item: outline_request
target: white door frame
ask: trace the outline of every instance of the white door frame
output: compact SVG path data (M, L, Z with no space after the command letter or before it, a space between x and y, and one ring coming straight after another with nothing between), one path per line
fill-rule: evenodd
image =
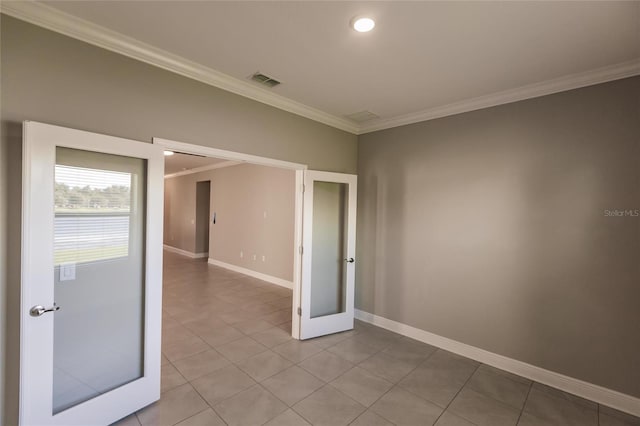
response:
M223 159L229 161L272 167L295 170L295 199L294 238L293 285L292 327L291 336L296 339L300 339L300 317L297 310L300 306L302 253L301 254L302 241L304 172L308 169L307 165L248 154L230 151L199 145L175 141L161 138L153 137L153 143L163 147L167 150Z
M129 414L159 399L160 395L162 268L162 185L164 165L162 152L142 142L25 120L23 124L23 173L21 283L19 419L20 424L57 424L61 425L88 424L100 418L109 423L118 420L118 413L108 408L115 403ZM42 245L42 238L53 238L53 222L54 212L53 185L55 150L57 146L154 160L148 162L146 189L147 189L145 282L144 376L120 387L65 410L51 417L52 363L42 361L42 356L53 357L53 313L37 318L30 316L30 307L36 305L53 306L55 289L49 284L53 277L54 266L53 245ZM33 161L45 162L51 166L44 169L33 167ZM35 138L46 139L46 144L34 143ZM41 220L44 212L52 220ZM74 137L69 139L69 132L73 132ZM48 185L51 189L43 192Z

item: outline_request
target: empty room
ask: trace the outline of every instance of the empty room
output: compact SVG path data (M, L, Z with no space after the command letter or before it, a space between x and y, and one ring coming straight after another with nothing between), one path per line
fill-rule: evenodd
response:
M640 426L640 1L1 1L0 14L0 425L13 426L403 425L476 426Z

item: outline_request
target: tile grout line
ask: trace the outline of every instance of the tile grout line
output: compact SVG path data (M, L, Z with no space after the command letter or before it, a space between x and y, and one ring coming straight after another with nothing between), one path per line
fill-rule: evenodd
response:
M359 417L367 411L371 409L372 406L394 388L396 384L392 382L392 386L386 391L382 394L368 406L365 406L365 411L362 413L351 422L348 424L351 424L356 421ZM363 362L382 352L386 349L392 345L388 345L388 346L382 349L368 357L358 363L354 363L354 366L350 369L341 375L336 378L335 381L338 378L343 376L343 375L357 367ZM392 422L374 411L371 411L375 414L383 418L387 421L395 425L396 424ZM336 345L345 341L346 339L337 342L337 343L326 348L327 349L328 349ZM367 328L366 327L364 331L360 331L358 334L362 333L366 333ZM372 374L369 370L365 369L364 370ZM340 357L340 355L336 354L333 355L335 355ZM387 379L381 378L385 381ZM333 354L334 353L328 351L328 352ZM377 377L381 377L379 376L374 374ZM414 369L418 367L416 365L416 367ZM410 374L410 371L409 373L406 374ZM364 407L364 404L360 404L363 405ZM355 331L355 326L354 329ZM412 369L411 372L413 371Z
M361 367L365 370L373 374L377 377L381 378L390 382L395 386L396 386L405 378L412 373L421 365L429 359L429 358L438 350L434 351L426 358L419 363L408 372L404 375L396 382L390 381L385 378L378 375L374 372L368 370L368 369ZM372 357L376 355L383 352L391 346L389 346L384 349L376 354L372 355ZM370 357L355 365L357 366L371 358ZM397 358L390 355L388 356L397 360Z
M247 371L243 370L237 363L228 358L223 354L219 352L214 348L211 348L218 353L226 360L230 362L230 366L234 367L248 376L255 383L250 386L224 398L216 403L218 404L228 400L249 389L258 385L267 392L279 401L281 401L287 408L291 408L285 402L281 400L275 395L263 386L261 382L270 378L284 370L275 373L261 381L256 380L256 379L249 375ZM217 412L213 406L208 402L191 382L192 381L187 381L198 394L215 413L227 424L223 417L222 417L221 413ZM271 348L266 348L268 349L264 351L247 358L240 360L241 362L262 354L269 351L277 355L282 356L271 350ZM251 339L261 345L267 347L259 342L258 343L255 339ZM237 340L232 341L227 343L232 343ZM250 337L245 335L243 338ZM207 374L204 375L197 378L206 376ZM210 374L216 373L214 372L208 373ZM292 366L297 365L292 363ZM267 422L271 420L270 418ZM290 368L290 366L286 368Z
M457 393L454 396L444 409L440 415L436 420L434 423L434 425L436 424L445 412L446 412L453 402L467 385L471 379L475 374L478 370L482 364L483 363L479 363L479 364L475 369L473 372L464 383ZM455 413L453 413L464 419L475 425L475 423L468 419L462 416Z
M167 361L178 373L185 381L185 383L190 383L190 380L187 379L173 363L167 357ZM172 388L173 390L174 389L181 385L179 385ZM170 389L166 390L168 391L172 389ZM161 396L162 394L164 392L161 392ZM162 371L162 367L161 365L161 369Z
M401 381L410 374L414 372L418 367L424 363L434 355L438 350L437 348L414 368L401 379L396 383L392 382L392 386L385 392L378 397L367 409L368 410L374 405L381 399L395 388L397 387L425 401L432 403L431 401L426 400L420 396L417 395L410 391L403 388L399 385L400 381ZM395 424L395 423L378 413L374 411L373 412L383 418L390 423Z
M182 385L178 385L170 389L168 389L164 392L161 391L160 397L161 398L157 401L153 403L158 403L162 397L162 394L177 388L178 387L188 383L189 384L191 384L189 380L187 380L184 376L166 356L164 357L167 359L167 363L171 365L185 381ZM139 410L133 413L135 416L139 424L142 425L142 423L139 418L138 415L139 412L152 405L151 403L150 405ZM161 371L162 369L162 360L161 362ZM193 386L191 387L195 390ZM160 354L164 356L162 353Z
M227 423L216 411L208 402L193 384L191 380L186 379L175 365L171 361L167 359L168 361L178 372L186 381L191 387L205 403L208 407L212 409L225 424L227 424ZM174 426L178 424L207 410L206 408L201 411L191 416L181 420L178 422L174 424ZM205 375L201 376L198 376L200 377L193 379L195 380L201 377L204 377Z
M229 425L228 424L224 418L222 417L221 413L217 412L213 406L211 405L191 382L188 382L192 388L213 412L227 425ZM241 391L233 395L234 396L241 392ZM205 409L200 412L206 411L206 409ZM188 419L184 419L180 421L183 421ZM193 416L200 414L198 413Z
M312 374L302 367L299 366L300 363L311 357L317 355L315 354L296 363L290 360L269 348L269 350L287 360L292 363L292 365L256 383L261 386L261 388L267 392L279 401L283 403L287 408L281 413L280 413L271 419L269 419L263 423L263 425L269 422L288 410L290 410L300 416L306 421L311 424L313 424L300 413L295 410L292 406L306 399L327 385L328 383ZM293 367L297 367L308 373L319 380L323 382L323 386L321 386L310 394L298 401L291 405L281 399L261 383L276 375L281 373L286 370ZM287 341L282 344L288 343Z
M516 426L517 426L520 421L521 418L524 413L525 408L531 392L533 387L534 382L532 381L531 380L527 394L523 403L522 410L521 408L520 413L516 422Z
M228 424L224 419L220 413L215 410L215 409L208 401L198 390L193 384L192 381L185 379L191 387L206 404L210 408L211 408L225 424ZM237 392L232 395L230 395L219 402L219 403L231 398L237 395L245 390L250 388L258 384L253 378L249 376L255 383L247 388ZM211 348L219 354L226 360L230 362L230 366L233 366L244 372L238 367L232 361L228 359L222 354L215 350L215 348ZM212 374L224 368L226 368L229 366L226 366L207 374L194 378L194 380L200 379L198 378L204 377L210 374ZM174 366L178 372L180 371ZM184 419L180 421L187 420ZM188 358L186 357L181 359ZM195 415L200 413L196 413ZM198 352L201 353L203 352ZM204 411L207 409L203 410Z
M206 408L194 414L173 424L172 426L176 426L183 422L188 420L208 410L210 408ZM224 423L224 420L223 421ZM226 425L226 422L225 423Z
M441 349L437 349L421 362L412 370L403 377L398 383L394 383L391 389L381 396L376 402L390 391L395 387L399 387L400 389L409 393L412 395L417 397L423 400L433 404L439 407L439 405L415 393L410 390L400 386L400 382L405 378L416 370L436 353L436 352Z
M289 362L291 362L291 365L270 375L259 381L254 378L245 370L241 367L237 365L235 366L242 371L250 377L259 384L261 384L265 381L286 370L294 366L297 366L297 364L293 363L289 360L281 355L269 349L268 350L255 355L249 358L245 359L245 361L252 358L263 354L267 352L271 352L278 356L279 356Z
M300 416L306 421L310 424L313 425L312 421L304 416L303 414L297 411L294 407L294 405L296 405L301 402L309 398L322 389L328 385L328 383L324 383L324 385L315 390L311 393L305 397L295 403L291 406L290 405L290 409Z

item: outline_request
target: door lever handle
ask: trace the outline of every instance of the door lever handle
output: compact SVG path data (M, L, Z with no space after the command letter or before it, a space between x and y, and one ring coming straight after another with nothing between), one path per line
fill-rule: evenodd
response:
M346 261L344 262L350 263L354 263L355 261L355 260L352 256L351 258L347 258L343 259Z
M54 304L51 308L46 308L40 305L33 306L30 310L30 315L34 317L38 317L48 312L54 312L60 310L60 306L57 306L54 302Z

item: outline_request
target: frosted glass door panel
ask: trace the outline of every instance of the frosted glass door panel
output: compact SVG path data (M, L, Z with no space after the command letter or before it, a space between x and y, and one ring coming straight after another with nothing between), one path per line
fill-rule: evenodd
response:
M144 356L145 216L146 160L122 156L58 147L56 154L54 202L54 292L56 304L62 308L54 316L53 415L144 376Z
M347 206L348 198L348 185L343 183L314 181L313 196L313 224L311 272L311 318L315 318L345 312L346 266L345 267Z
M304 174L303 231L303 243L300 287L299 332L300 339L308 339L352 329L354 324L355 252L357 189L357 176L353 175L320 171L306 170Z

